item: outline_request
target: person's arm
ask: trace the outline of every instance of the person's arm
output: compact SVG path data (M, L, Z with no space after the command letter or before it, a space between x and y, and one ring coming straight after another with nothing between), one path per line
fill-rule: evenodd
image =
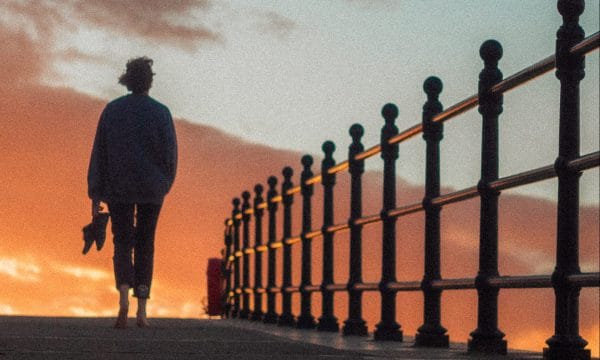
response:
M88 180L88 195L91 200L92 198L92 216L96 216L100 209L100 203L103 193L104 163L103 165L104 151L104 144L103 123L104 111L100 118L97 128L89 164L87 180Z
M173 120L171 115L167 108L166 114L167 118L167 124L164 136L165 136L167 168L169 180L169 190L172 185L175 179L176 174L177 170L178 154L178 149L177 142L176 133Z

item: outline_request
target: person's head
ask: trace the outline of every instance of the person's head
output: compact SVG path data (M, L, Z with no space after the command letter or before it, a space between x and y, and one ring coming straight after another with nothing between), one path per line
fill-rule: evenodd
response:
M144 56L128 60L126 66L126 70L119 78L119 83L127 87L127 89L135 94L144 94L150 89L154 73L152 71L153 60Z

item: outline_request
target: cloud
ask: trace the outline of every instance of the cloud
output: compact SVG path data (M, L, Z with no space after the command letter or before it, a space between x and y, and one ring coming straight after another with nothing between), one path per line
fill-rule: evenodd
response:
M112 274L104 270L93 268L88 267L70 266L58 266L58 270L66 274L77 278L90 280L95 281L100 281L105 280L112 279Z
M134 35L138 37L161 43L176 44L185 48L194 47L199 43L206 42L214 42L219 40L222 36L203 23L198 14L203 15L212 7L209 0L184 0L167 2L160 0L132 0L128 1L112 0L97 1L85 0L80 0L73 3L73 11L82 22L102 29L121 34Z
M257 26L259 30L263 33L268 34L272 34L280 38L285 38L293 31L296 26L295 22L288 18L284 16L273 11L269 11L265 12L256 12L256 16Z
M40 277L41 269L38 265L34 263L21 260L14 258L0 258L0 274L6 275L15 280L23 282L40 282Z
M0 315L13 315L18 313L12 306L5 304L1 304L0 302Z
M0 4L0 9L4 13L0 20L14 28L24 29L35 43L56 45L60 36L76 33L84 28L91 28L121 38L136 38L188 50L196 49L201 43L221 41L222 36L206 24L206 16L211 8L211 2L207 0L185 0L173 1L149 0L131 0L127 1L113 0L94 1L90 0L21 1L17 0L9 0ZM63 56L82 55L69 48ZM59 54L64 50L52 49Z

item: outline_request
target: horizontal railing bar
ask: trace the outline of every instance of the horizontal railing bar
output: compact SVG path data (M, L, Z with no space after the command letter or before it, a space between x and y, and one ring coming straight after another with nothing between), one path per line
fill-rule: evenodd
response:
M475 197L479 194L476 185L465 189L450 193L442 195L438 197L432 199L431 204L441 206L468 199Z
M253 248L247 248L243 250L243 253L246 254L253 254L255 253L255 249Z
M243 288L242 291L247 294L253 294L254 292L254 288L250 287L245 287L247 288Z
M583 40L571 48L570 51L573 55L578 55L585 54L594 50L598 49L600 46L600 32L597 32L587 37Z
M357 291L375 291L379 290L379 283L356 283L352 286L352 290Z
M282 202L283 197L281 195L277 195L270 199L270 202L273 203L278 203Z
M534 275L532 276L500 276L492 277L488 278L487 282L491 287L496 288L548 288L552 287L551 279L551 275Z
M473 95L451 106L450 107L434 116L432 120L435 122L443 122L448 120L473 108L478 105L478 95Z
M504 79L491 88L491 92L497 94L502 94L523 84L555 68L555 56L551 55L536 63Z
M243 214L251 215L255 213L254 212L253 208L249 208L245 210L244 209Z
M391 210L387 213L389 217L398 217L402 216L421 211L424 209L421 201L420 203L416 203L399 207Z
M234 254L235 257L242 257L243 255L243 251L236 251Z
M267 292L266 288L262 287L258 288L254 288L254 292L258 294L263 294Z
M568 276L568 280L573 284L583 287L600 287L600 275L599 271L594 273L587 273L575 274Z
M335 174L349 168L349 164L348 160L346 160L328 169L328 174Z
M322 231L320 230L317 230L310 232L305 235L305 237L306 239L310 239L318 237L322 235Z
M379 214L375 214L377 215L372 215L359 218L354 221L355 224L358 225L365 225L373 223L381 220L381 215Z
M280 248L284 245L283 244L281 241L277 241L275 242L269 243L268 246L269 248L274 249Z
M307 286L302 286L301 289L302 292L316 292L321 290L321 289L320 285L305 285Z
M322 179L322 175L320 174L318 174L306 180L306 185L312 185L318 183L320 183Z
M293 293L300 292L300 287L298 286L286 286L288 287L284 287L282 290L283 293Z
M284 243L287 245L292 245L296 243L301 242L302 239L301 236L294 236L296 237L291 237L284 240Z
M398 144L409 139L414 136L417 135L422 132L423 128L421 123L419 123L403 131L389 139L388 143L391 144Z
M388 290L393 291L417 291L421 290L421 281L407 281L405 282L393 282L389 283L385 286Z
M235 294L242 294L242 289L240 288L236 288L233 290Z
M279 287L269 287L265 290L269 293L279 293L281 292L281 288Z
M334 292L337 291L346 291L347 289L347 284L329 284L324 286L325 290Z
M300 192L301 190L301 186L297 186L290 188L287 192L286 190L286 195L293 195Z
M567 166L569 170L575 171L579 171L586 170L591 168L600 166L600 151L598 152L591 153L570 161Z
M337 224L328 226L325 230L328 233L334 233L349 229L349 227L348 223L343 223L341 224Z
M552 178L556 176L556 173L553 165L549 165L540 168L509 176L490 182L489 186L493 189L498 190L503 190L544 180Z
M381 146L378 144L360 153L355 156L355 160L360 161L360 160L364 160L377 154L381 152Z
M458 279L445 279L435 280L431 281L431 288L441 290L448 290L471 289L475 289L475 279L471 278L460 278Z
M268 250L268 246L266 245L259 245L261 246L256 246L255 251L258 253L266 252Z

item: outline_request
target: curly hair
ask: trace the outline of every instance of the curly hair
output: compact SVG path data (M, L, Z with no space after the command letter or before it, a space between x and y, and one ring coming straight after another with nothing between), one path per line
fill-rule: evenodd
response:
M127 89L135 94L142 94L148 91L151 87L154 73L152 71L153 60L145 56L141 57L135 58L129 60L126 65L126 70L119 78L118 83L127 87Z

